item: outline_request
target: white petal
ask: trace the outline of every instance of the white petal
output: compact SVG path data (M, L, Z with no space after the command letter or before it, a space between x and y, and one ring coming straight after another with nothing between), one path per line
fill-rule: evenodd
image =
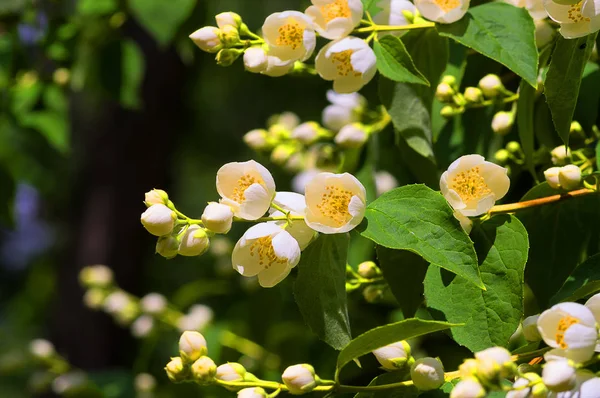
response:
M596 294L586 301L585 305L586 307L591 310L594 315L596 322L600 324L600 294Z
M335 18L327 23L325 29L318 33L329 40L334 40L342 38L346 36L353 30L353 26L352 21L346 18Z
M544 0L544 6L550 18L556 22L561 23L567 23L571 22L569 18L569 14L568 13L570 9L570 5L562 5L555 2L551 0Z
M551 309L558 310L575 318L580 320L581 324L592 327L596 326L595 325L595 319L593 314L590 309L585 306L581 304L570 302L565 302L554 305Z
M499 200L505 196L509 189L510 185L510 180L507 174L508 170L505 168L497 165L490 162L485 162L481 167L480 175L483 177L485 182L492 191L495 196L495 200Z
M574 324L567 329L564 336L564 340L568 347L568 350L582 349L587 350L591 353L590 356L593 354L598 336L598 332L596 328L578 324Z
M273 237L272 244L275 254L279 258L283 258L287 259L291 267L295 267L300 259L300 249L298 243L287 231L281 230L280 233Z
M287 210L290 210L293 215L300 216L304 215L306 207L306 201L305 196L294 192L277 192L273 201L277 205Z
M599 15L600 15L600 0L587 0L585 1L584 1L582 6L581 13L584 17L593 18Z
M247 277L255 276L261 271L263 270L263 266L259 264L255 257L250 255L250 245L244 245L243 238L236 243L236 245L233 250L232 255L232 264L233 268L241 274Z
M579 22L577 23L565 23L561 24L560 32L563 37L567 39L579 38L588 35L590 32L590 22Z
M315 61L315 66L316 70L320 76L324 79L329 81L334 80L337 76L337 70L335 65L329 58L328 52L331 47L336 42L331 42L322 48L317 55Z
M364 85L362 77L358 76L346 76L348 77L339 78L334 80L333 87L334 90L339 93L351 93L359 91Z
M274 223L268 222L264 222L255 225L249 228L244 234L242 238L246 240L252 240L267 236L272 236L277 234L281 232L281 228Z
M272 197L262 185L254 183L244 191L245 200L240 206L237 216L247 220L254 220L260 218L266 213L270 206Z
M485 159L482 155L472 154L470 155L466 155L462 156L452 163L451 164L448 169L449 172L455 173L463 171L468 170L474 167L485 163Z
M270 268L265 269L258 274L258 280L260 285L265 288L269 288L276 285L288 276L292 268L286 263L275 263L269 267Z

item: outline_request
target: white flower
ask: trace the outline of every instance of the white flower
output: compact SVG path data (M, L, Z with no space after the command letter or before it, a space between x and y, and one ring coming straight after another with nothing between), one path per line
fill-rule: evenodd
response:
M332 40L339 39L348 35L355 27L359 25L363 14L363 5L361 0L311 0L313 5L306 9L305 14L313 19L313 25L318 33L323 37Z
M283 60L275 56L269 55L267 58L267 68L260 72L260 73L267 76L274 77L280 77L285 75L293 69L294 65L294 60Z
M359 90L373 78L377 70L376 63L376 58L374 52L364 40L359 38L350 36L330 43L323 47L318 54L316 58L316 70L323 79L328 80L334 80L333 89L339 93L351 93Z
M561 185L560 184L559 177L560 167L551 167L544 171L544 176L546 181L551 188L556 189L560 189Z
M534 20L541 20L547 17L546 11L544 7L543 0L505 0L506 3L514 5L515 7L524 8L526 9Z
M241 364L233 362L222 364L223 365L218 366L216 373L216 378L223 381L230 382L243 381L247 372L245 368Z
M155 204L148 208L141 216L141 222L148 232L156 236L161 236L170 234L173 229L177 216L175 212L162 204Z
M473 221L458 210L453 211L453 216L459 221L461 228L466 232L464 233L470 234L471 231L473 226Z
M476 379L472 378L461 379L463 380L456 384L450 393L450 398L484 398L486 395L486 391L480 383Z
M207 324L211 322L213 318L213 312L211 308L205 305L198 304L191 307L187 315L185 315L178 320L178 328L181 332L188 330L201 330L205 328Z
M295 11L283 11L285 12L274 13L267 17L262 27L262 32L266 43L269 47L268 54L279 58L283 61L303 61L309 58L314 50L316 43L316 36L312 27L312 23L311 19L301 12Z
M393 343L377 349L372 352L384 369L389 370L396 370L404 366L411 355L411 349L409 344L405 341L398 341L400 342Z
M237 393L237 397L240 398L265 398L268 396L264 389L260 387L256 387L252 388L245 388L241 390Z
M243 58L244 64L245 69L250 72L255 73L260 73L266 70L268 66L268 55L262 47L252 47L245 50Z
M202 50L207 52L214 53L218 52L222 47L221 35L221 31L216 27L208 26L199 29L194 32L189 36L196 45Z
M345 125L360 121L360 113L366 104L366 100L363 96L356 92L347 94L342 94L338 93L333 90L328 90L326 95L331 104L324 109L322 115L322 121L324 126L334 131L338 131Z
M542 48L551 43L554 38L556 31L552 25L545 19L534 20L535 26L535 34L536 44L538 48Z
M431 357L417 359L410 369L411 378L414 384L419 390L426 391L439 388L444 382L444 369L442 364L438 359Z
M269 171L263 166L253 160L245 162L236 162L228 163L221 167L217 173L217 179L216 184L218 193L222 198L221 202L231 207L235 216L249 220L254 220L263 216L270 207L271 201L275 194L275 183Z
M382 170L375 173L375 181L377 196L379 196L397 187L398 183L397 179L391 174L384 170Z
M319 136L319 131L320 127L317 123L313 122L306 122L294 128L291 134L292 138L297 140L302 143L306 144L310 144L317 140Z
M55 354L55 349L53 344L47 340L43 339L35 339L30 342L29 346L29 350L33 357L40 359L48 359Z
M461 19L466 13L469 7L470 0L415 0L415 5L419 12L427 19L440 23L447 24L455 22Z
M514 124L514 115L512 112L500 111L495 114L492 120L491 126L494 133L501 135L505 135L510 132Z
M600 378L594 376L594 374L585 370L580 370L576 372L576 385L572 390L563 392L555 393L551 393L547 396L550 398L596 398L600 397Z
M542 313L538 319L538 329L545 343L549 346L555 349L553 355L563 355L567 358L577 362L583 362L588 360L593 356L598 336L598 332L596 328L596 321L591 310L585 306L577 303L566 302L555 305Z
M554 165L561 166L566 164L568 160L570 160L571 156L571 152L569 148L564 145L562 145L555 148L551 151L552 162Z
M239 273L247 277L258 275L259 284L263 287L272 287L282 281L298 263L300 259L300 248L298 242L286 231L274 223L260 223L248 229L236 244L232 254L232 265Z
M282 379L284 383L288 388L291 394L299 395L311 392L318 384L318 380L313 367L307 364L301 364L295 365L286 368L282 375Z
M360 148L367 142L368 138L368 134L365 128L365 126L359 123L356 123L344 126L336 135L333 141L338 145L343 148Z
M366 190L359 180L347 173L339 174L324 172L315 176L305 187L305 194L307 206L306 213L306 224L311 228L319 232L330 234L347 232L358 226L364 217L366 206Z
M478 85L481 90L486 98L494 98L498 96L504 89L504 87L500 79L497 75L493 74L488 74L479 81Z
M316 169L309 169L300 173L293 177L291 183L293 191L301 194L305 194L305 188L306 184L310 182L313 178L321 172L320 170Z
M379 25L386 25L399 26L411 24L411 21L407 20L404 11L407 11L414 15L416 9L412 2L405 0L379 0L376 5L380 8L380 11L373 16L373 21ZM391 34L399 36L405 33L407 31L393 31L391 32L383 32L379 33L380 37L387 34Z
M551 390L557 392L567 391L573 388L576 383L576 370L568 360L557 360L546 363L542 372L542 378L545 385Z
M194 331L184 331L179 340L179 352L180 356L184 362L193 362L203 356L207 355L208 352L206 340L203 335L198 332Z
M165 297L161 294L157 293L150 293L140 299L140 305L143 311L146 313L154 315L162 313L166 309L167 305L167 301Z
M178 254L185 256L200 256L208 250L210 242L205 229L197 225L190 225L182 235L178 250Z
M522 323L522 327L523 335L527 341L533 342L542 340L542 338L537 327L537 322L539 318L539 314L537 315L530 316L524 319Z
M581 177L582 179L581 171L579 167L574 165L567 165L560 168L558 176L559 182L562 188L566 190L572 190L579 187L581 184Z
M550 0L544 0L544 6L550 18L560 24L560 32L563 37L569 39L582 37L600 30L600 7L597 6L595 1L591 0L580 1L574 4L563 4Z
M233 213L230 207L224 204L213 202L209 202L204 211L201 217L204 226L210 231L217 233L224 234L228 233L232 226L233 217Z
M282 208L289 211L291 216L305 216L306 205L306 201L304 196L300 194L292 192L277 192L275 197L273 203ZM286 230L298 243L300 250L304 250L311 242L315 236L314 230L308 227L304 220L293 220ZM285 215L280 211L271 210L270 215L274 217L280 217ZM283 227L287 221L277 221L276 224Z
M460 211L464 215L470 217L477 216L485 213L493 207L496 201L502 198L508 192L510 181L507 175L507 169L487 161L480 155L465 155L454 161L442 175L440 181L441 192L453 208Z
M215 18L218 27L222 29L226 26L230 25L239 28L242 23L242 19L240 15L236 13L232 12L223 12L216 15Z
M134 337L141 338L147 337L152 331L154 327L154 320L152 316L146 315L142 315L135 320L131 326L131 332Z

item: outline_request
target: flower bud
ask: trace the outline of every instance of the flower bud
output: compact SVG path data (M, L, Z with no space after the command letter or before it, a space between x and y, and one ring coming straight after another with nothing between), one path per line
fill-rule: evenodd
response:
M363 290L363 296L366 302L371 304L379 302L383 297L383 292L380 286L370 285Z
M571 156L571 151L566 146L562 145L555 148L551 151L552 163L555 165L564 165L570 160Z
M131 326L131 332L134 337L141 338L145 338L151 333L154 328L154 318L149 315L142 315L135 320Z
M155 252L165 258L168 259L174 258L178 254L179 246L179 241L175 237L171 236L161 236L157 241Z
M344 126L336 135L333 141L338 145L343 148L361 148L365 144L368 139L368 134L366 130L365 126L359 123L356 123Z
M435 95L437 99L441 102L445 103L447 102L451 102L455 92L454 90L449 84L442 82L437 87Z
M319 379L316 375L313 367L308 364L300 364L287 367L282 375L282 380L289 390L290 393L294 395L300 395L310 393L319 383Z
M570 390L576 385L576 369L573 367L571 362L567 360L554 360L547 363L544 367L542 373L542 378L545 385L553 392L561 392Z
M500 111L495 114L492 120L491 126L494 133L501 135L506 135L511 131L514 124L514 114L511 112Z
M210 26L206 26L199 29L194 32L189 36L196 45L202 50L211 53L215 53L222 49L223 45L221 39L221 32L218 28Z
M546 393L542 396L547 398L547 390L543 384L541 378L537 373L529 372L518 378L513 385L513 390L507 392L506 397L509 398L524 398L537 397L542 398L538 395L536 396L533 392L533 388L528 386L531 384L536 383L535 385L539 385L543 386ZM537 392L539 395L539 388Z
M535 36L536 44L538 48L542 48L551 43L556 33L555 29L545 18L543 19L534 20L535 28Z
M71 74L68 68L57 68L53 73L53 80L57 85L62 86L66 86L69 82L71 78Z
M174 227L175 221L177 217L176 213L163 204L155 204L148 208L141 216L141 222L148 232L156 236L162 236L170 234Z
M245 50L243 59L245 68L248 71L254 73L260 73L266 70L268 65L268 57L264 49L260 47L252 47Z
M250 131L244 135L243 139L246 144L252 149L259 151L260 150L264 150L269 149L270 146L268 142L268 132L263 129L256 129Z
M255 387L253 388L246 388L239 391L237 395L238 398L266 398L268 395L263 388L259 387Z
M521 147L520 143L515 141L512 141L506 144L506 149L511 153L517 153L521 151Z
M449 85L451 87L455 87L457 83L456 77L451 75L446 75L442 77L441 83Z
M247 373L245 367L238 363L232 362L218 366L216 373L216 378L223 381L230 382L244 381Z
M465 90L464 95L463 95L465 100L469 103L478 103L483 102L484 99L482 90L476 87L467 87Z
M47 340L43 339L35 339L30 342L29 346L29 350L32 356L37 359L41 360L45 360L49 359L55 355L55 349L53 344Z
M167 302L166 298L162 295L158 293L150 293L140 299L140 305L143 311L149 314L156 315L161 313L165 310L167 306Z
M99 288L92 288L87 290L83 297L83 301L86 306L91 309L98 309L102 307L107 294L101 289Z
M235 28L239 28L242 23L242 19L240 15L236 13L232 12L223 12L216 15L215 18L217 25L220 29L224 29L228 25L234 26Z
M373 353L378 361L385 370L396 370L404 367L411 356L411 349L409 344L405 341L400 341L374 350Z
M494 156L494 160L499 164L502 165L506 164L509 160L511 155L509 151L505 149L501 149L496 152Z
M360 263L358 266L358 272L361 277L369 279L381 275L381 272L377 266L373 261L367 261Z
M197 225L191 225L182 235L178 250L178 254L185 256L199 256L208 250L210 243L208 236L205 229Z
M233 212L229 206L215 202L209 202L203 213L201 218L204 225L207 229L213 232L223 234L228 233L232 226L233 216Z
M492 347L474 354L478 362L478 370L477 374L479 378L489 381L491 383L495 383L501 378L510 377L516 370L516 365L512 362L510 352L504 348L500 347Z
M560 167L552 167L544 171L544 176L546 181L551 188L556 189L560 189L561 187L559 180L559 175Z
M318 123L314 122L306 122L294 128L291 134L291 138L295 139L304 144L311 144L319 138L319 133L320 127Z
M436 389L440 387L444 382L444 371L442 363L438 359L431 357L417 359L411 367L410 372L414 385L420 390L425 391Z
M112 270L108 267L104 265L95 265L84 267L81 271L79 276L81 282L84 287L98 287L103 288L107 287L111 285L113 281L113 274Z
M576 121L572 121L570 127L570 134L579 134L583 132L583 129L580 123Z
M104 302L104 310L108 313L113 315L126 310L126 308L132 304L131 300L125 292L121 291L115 291L107 296Z
M237 27L232 25L226 25L220 28L221 32L221 38L222 42L225 47L231 47L235 45L240 43L240 36L239 31Z
M445 117L446 118L450 118L454 117L457 113L457 111L453 106L447 105L443 107L440 112L441 116Z
M484 398L486 395L486 391L482 385L474 378L465 378L458 382L454 387L450 393L450 398Z
M232 48L226 48L219 51L216 57L216 61L218 65L225 67L231 66L239 57L239 56L243 54L243 50Z
M539 313L538 315L530 316L524 319L522 323L522 327L523 335L527 341L535 342L537 341L541 341L542 339L541 335L537 327L537 321L539 317Z
M149 207L153 205L160 204L166 205L169 200L168 194L163 190L158 189L154 189L145 193L145 204Z
M531 391L531 398L547 398L549 393L548 387L544 384L543 383L539 383L532 386Z
M154 391L157 383L155 378L151 375L147 373L140 373L135 376L134 383L135 388L136 392L143 393L149 393Z
M382 170L375 173L375 184L376 188L377 196L381 196L382 194L387 192L397 187L398 187L398 182L396 178L391 174L386 171Z
M181 382L187 380L188 375L189 373L188 368L185 367L183 362L180 357L175 357L170 359L172 360L166 365L165 370L170 381L176 383Z
M459 369L460 377L464 379L476 376L478 371L479 363L476 359L470 358L464 361L459 367Z
M290 131L297 127L300 123L300 119L296 113L289 111L285 111L275 117L275 124L283 126L286 130Z
M191 374L195 381L199 382L201 384L209 384L214 380L216 372L217 367L213 360L206 356L202 356L194 362L191 366Z
M185 331L181 336L179 342L179 354L183 361L188 363L193 362L203 356L207 355L208 352L207 347L207 343L203 335L198 332L194 331Z
M279 165L284 165L297 150L296 146L289 144L280 144L274 148L270 158L273 163Z
M500 79L497 75L493 74L488 74L479 81L478 85L481 90L483 94L486 98L495 98L504 91L504 87Z
M77 393L81 393L85 389L88 382L87 376L81 371L75 370L59 375L52 383L52 390L56 395L61 396L76 396Z
M582 175L581 177L581 171L579 167L571 164L572 165L567 165L560 168L558 176L561 187L566 190L572 190L579 187L581 184Z

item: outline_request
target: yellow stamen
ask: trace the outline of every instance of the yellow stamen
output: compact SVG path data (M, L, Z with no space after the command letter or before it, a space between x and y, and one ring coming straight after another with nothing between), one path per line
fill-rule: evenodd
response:
M435 2L444 12L448 12L460 6L460 1L458 0L434 0Z
M289 18L287 23L278 28L279 36L276 40L276 44L280 46L287 46L294 50L303 45L304 31L305 29L297 22L293 19Z
M259 184L264 186L264 182L261 178L248 174L244 174L237 182L237 186L235 187L231 196L231 199L238 203L243 203L245 199L245 192L251 185L255 184Z
M274 264L285 264L287 260L277 257L272 244L272 236L266 236L256 239L250 246L250 254L253 258L256 254L258 256L259 264L260 265L267 269Z
M326 186L326 193L322 194L321 202L317 206L323 216L324 216L331 220L335 226L340 227L346 224L352 217L348 210L349 205L352 197L352 192L332 185Z
M336 0L324 6L319 7L322 14L326 23L328 23L332 20L336 18L351 18L351 12L350 8L348 4L348 0Z
M575 4L571 5L568 11L568 17L573 23L584 22L590 22L590 18L584 17L581 13L582 2L580 2Z
M336 67L338 76L347 76L352 73L354 77L358 77L363 74L359 72L355 72L351 62L351 58L353 50L349 49L344 51L336 53L331 56L331 61Z
M461 198L465 203L475 199L479 199L493 192L491 190L487 185L484 179L481 175L479 165L472 168L462 172L458 173L451 183L450 188L458 193Z
M560 320L557 327L557 331L555 336L555 340L561 349L566 349L569 347L564 340L565 333L571 326L580 322L579 320L570 316L566 316Z

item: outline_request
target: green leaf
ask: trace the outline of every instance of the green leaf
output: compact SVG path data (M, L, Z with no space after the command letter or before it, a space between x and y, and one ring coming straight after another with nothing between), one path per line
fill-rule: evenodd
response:
M387 35L375 41L373 47L377 60L377 67L380 73L393 81L420 84L430 86L430 83L416 67L411 57L403 43L400 39L392 35Z
M144 66L145 68L144 56L137 43L132 40L124 40L121 45L121 50L122 74L120 92L120 103L126 108L133 109L137 109L141 108L140 89L144 75Z
M146 29L156 40L161 46L165 47L172 41L180 26L192 12L196 4L196 0L172 0L168 1L160 0L128 0L129 8L132 14Z
M546 308L551 297L555 295L579 263L583 261L582 254L587 251L587 255L592 255L598 253L598 247L593 251L586 250L591 239L600 235L600 195L587 195L520 211L516 214L528 231L530 242L529 260L526 267L525 280L532 290L540 308ZM563 193L563 191L551 189L545 182L534 187L523 197L522 201L531 200Z
M480 263L481 275L487 290L478 289L463 279L438 268L430 267L425 278L425 295L427 304L435 318L455 323L465 323L464 327L452 331L452 336L455 341L473 351L478 351L493 346L502 346L506 347L511 336L518 327L523 314L524 267L527 260L528 246L527 231L515 216L501 215L496 216L474 228L471 234L474 240Z
M598 33L575 39L566 39L559 37L554 49L544 85L544 93L551 112L553 121L556 129L563 142L568 146L570 128L578 98L582 78L586 64L590 57Z
M339 234L331 235L321 234L302 254L301 260L298 266L298 276L294 286L294 294L295 300L306 323L317 336L334 348L340 350L351 340L351 334L347 306L347 299L345 286L346 278L346 263L349 239L348 234Z
M560 290L551 298L551 304L568 301L573 302L587 297L600 291L600 254L596 254L588 259L577 267L567 280Z
M372 329L355 338L347 345L343 348L338 357L337 362L337 367L338 371L348 363L355 359L367 354L376 349L395 342L447 329L462 325L435 321L430 321L412 318Z
M402 311L405 318L414 317L417 310L422 303L424 290L423 283L427 270L428 264L423 258L409 251L388 249L388 248L377 246L377 256L379 265L388 284Z
M77 3L77 13L85 15L102 15L114 13L118 10L118 0L79 0Z
M36 130L46 138L49 144L61 153L67 153L69 150L69 125L66 116L62 115L59 113L51 111L38 111L34 112L31 112L22 116L21 123L25 126Z
M522 80L519 89L519 99L517 105L517 119L518 131L522 149L525 157L525 166L535 178L535 172L533 160L534 150L534 118L535 96L535 89Z
M451 24L438 24L437 29L440 35L449 37L504 65L527 81L533 87L537 87L538 61L538 53L535 41L535 26L532 19L527 10L503 3L493 2L471 8L461 20Z
M369 12L372 16L376 14L380 11L381 11L381 8L377 5L379 0L362 0L363 5L364 9L364 12Z
M383 195L368 206L365 215L367 223L362 235L385 247L400 250L408 250L420 255L431 264L444 268L464 278L475 285L484 288L477 266L477 259L473 245L469 238L464 232L455 218L452 210L442 195L423 185L408 185L393 190Z

